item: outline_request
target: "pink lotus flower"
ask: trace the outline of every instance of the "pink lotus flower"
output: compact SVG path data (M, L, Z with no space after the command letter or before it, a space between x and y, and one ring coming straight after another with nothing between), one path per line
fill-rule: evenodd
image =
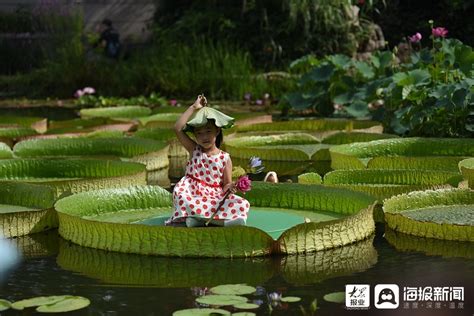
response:
M443 37L443 38L447 36L448 32L448 30L446 28L442 27L435 27L437 28L432 28L432 35L435 37Z
M243 176L241 176L236 182L236 188L240 191L244 193L250 191L251 189L251 181L247 175Z
M418 31L417 33L413 35L408 37L410 42L413 43L417 43L421 41L422 37L422 36Z
M96 92L94 88L90 87L86 87L82 90L84 94L94 94Z
M172 106L176 106L177 104L177 100L176 99L173 99L169 100L170 105Z
M74 93L74 97L79 98L83 96L84 94L83 90L79 89Z
M263 100L259 99L258 99L255 101L256 105L262 105L263 104Z

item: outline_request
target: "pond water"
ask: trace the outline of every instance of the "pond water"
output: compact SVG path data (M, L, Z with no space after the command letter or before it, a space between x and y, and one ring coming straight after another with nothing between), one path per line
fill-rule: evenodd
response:
M57 230L14 239L15 244L20 245L25 257L0 287L0 297L13 301L35 296L50 295L79 295L91 299L91 305L87 309L69 314L83 315L171 315L173 311L198 306L194 301L196 297L206 292L207 288L221 284L246 283L258 287L256 295L246 296L261 306L255 312L259 315L303 315L301 307L308 311L313 300L317 298L318 306L317 315L367 315L393 315L397 312L406 315L472 315L473 309L472 300L474 288L474 253L472 244L460 243L440 244L434 247L449 256L453 254L453 248L459 247L460 251L454 253L463 257L443 257L439 255L428 255L415 251L399 251L384 238L384 225L378 225L375 236L356 244L323 252L297 256L250 259L188 259L133 255L110 252L78 246L59 238ZM346 310L343 304L330 303L323 300L324 295L333 292L344 291L346 284L397 284L401 289L405 286L421 287L432 286L463 286L465 299L462 306L458 304L452 310L446 304L438 309L424 307L421 301L417 309L410 306L406 309L401 306L396 311L376 310L372 303L369 311ZM303 301L296 303L274 303L270 313L268 294L274 292L281 293L285 296L299 296ZM12 310L0 315L17 315Z
M177 310L199 306L194 299L207 292L209 287L222 284L245 283L257 287L257 294L246 296L261 307L252 311L259 315L312 315L308 308L316 298L318 308L315 315L446 315L474 315L474 243L446 242L398 235L388 230L381 224L377 224L375 235L364 241L327 251L295 256L251 259L197 259L167 258L116 253L77 246L60 238L56 230L10 240L23 252L23 260L5 277L0 276L0 298L14 301L36 296L53 295L79 295L91 299L91 305L86 309L69 314L74 315L170 315ZM453 304L448 301L430 307L426 302L418 301L418 305L401 301L397 310L379 310L374 307L374 298L370 298L370 310L346 310L344 305L324 301L323 296L328 293L344 291L346 284L369 284L372 296L375 284L397 284L402 295L404 287L464 287L464 301ZM171 161L170 169L149 176L149 182L170 187L183 172L183 157ZM297 180L294 175L309 167L297 162L294 166L281 166L275 162L274 169L286 167L288 171L281 180ZM299 296L302 300L297 303L284 303L271 301L268 294L275 292L287 296ZM397 248L388 242L387 237L397 240ZM310 167L317 171L329 167L324 165ZM1 315L17 315L12 311L5 311ZM35 314L26 312L21 315Z

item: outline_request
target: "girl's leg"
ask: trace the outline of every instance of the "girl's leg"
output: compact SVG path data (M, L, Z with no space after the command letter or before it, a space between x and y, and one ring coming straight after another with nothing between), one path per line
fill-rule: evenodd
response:
M195 218L191 217L187 217L186 220L186 226L189 227L200 227L205 226L205 222L200 220L200 219Z
M242 218L238 218L230 220L225 220L224 223L224 227L235 226L245 226L246 224L246 219Z

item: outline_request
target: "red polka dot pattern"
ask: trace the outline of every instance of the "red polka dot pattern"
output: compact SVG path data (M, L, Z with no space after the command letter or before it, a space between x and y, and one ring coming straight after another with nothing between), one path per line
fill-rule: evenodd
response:
M209 218L214 211L224 195L221 185L223 178L223 173L225 165L229 158L229 154L221 150L218 154L207 156L198 145L194 151L192 158L188 162L186 168L186 175L192 176L185 176L176 184L173 194L173 204L175 210L170 219L173 221L181 221L188 216L205 218ZM246 218L250 205L246 199L231 193L220 210L213 218L223 220L235 219L239 217Z

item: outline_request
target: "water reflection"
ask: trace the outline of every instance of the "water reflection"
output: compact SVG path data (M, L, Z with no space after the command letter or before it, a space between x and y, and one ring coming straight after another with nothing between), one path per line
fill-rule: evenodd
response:
M387 241L399 251L414 251L421 252L427 255L449 257L455 257L473 259L474 257L474 242L467 242L444 240L429 238L425 238L409 235L394 231L386 226L384 236Z
M118 253L83 247L71 243L60 239L57 263L62 269L78 272L89 277L113 284L164 287L183 287L210 286L229 283L246 283L252 285L259 285L264 283L275 275L281 275L287 282L297 284L311 284L329 278L366 270L377 262L377 253L372 244L373 237L358 243L335 249L296 256L249 259L195 258L170 258Z

